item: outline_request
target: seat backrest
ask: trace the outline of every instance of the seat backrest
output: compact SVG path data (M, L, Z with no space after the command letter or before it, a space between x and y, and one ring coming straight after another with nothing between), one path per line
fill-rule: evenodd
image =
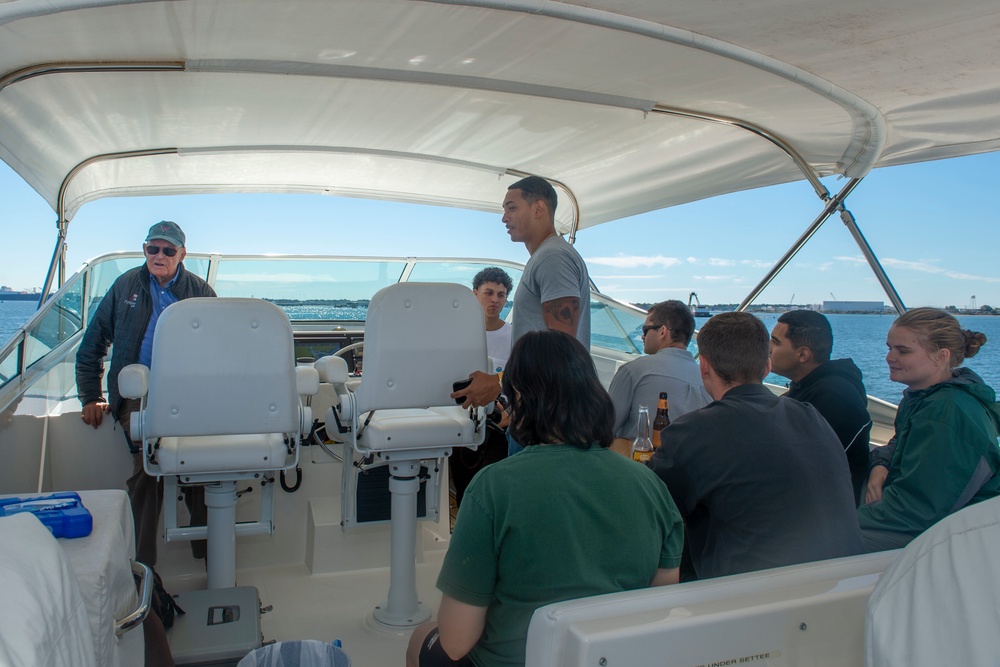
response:
M193 298L177 302L166 308L157 321L152 351L151 369L144 420L145 438L206 435L293 433L299 430L299 399L297 394L293 336L288 318L280 308L264 300L244 298Z
M365 328L364 368L362 381L356 393L359 413L380 409L454 406L452 382L467 378L474 370L485 371L487 364L484 314L481 306L469 288L456 283L398 283L379 290L370 301Z
M730 665L811 664L857 666L861 662L864 646L864 609L871 591L897 552L884 552L829 560L688 583L571 600L542 607L534 612L527 635L526 667L581 667L606 663L610 665Z
M902 549L873 592L867 606L865 665L871 667L886 665L994 665L1000 663L1000 563L1000 497L967 507L939 521Z

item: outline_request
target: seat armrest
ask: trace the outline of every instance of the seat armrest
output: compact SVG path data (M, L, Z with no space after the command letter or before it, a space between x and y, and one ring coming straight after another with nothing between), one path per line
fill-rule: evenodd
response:
M332 384L336 387L345 385L350 375L346 360L340 356L330 355L318 359L315 363L315 367L319 373L322 381Z
M147 366L140 364L131 364L126 366L120 371L118 380L119 384L119 392L123 398L134 399L139 399L145 396L148 390L150 377L150 371Z
M295 370L296 374L296 383L298 396L313 396L319 391L320 375L315 368L303 366L297 366Z
M321 380L332 384L344 384L349 376L348 366L346 360L341 357L333 355L329 355L318 359L315 363L315 368L319 372Z
M300 411L300 423L299 430L300 438L305 439L311 434L312 428L312 414L311 407L303 404Z
M143 443L143 438L141 425L142 423L142 411L133 411L129 416L129 424L123 426L129 429L129 436L131 439L137 446Z

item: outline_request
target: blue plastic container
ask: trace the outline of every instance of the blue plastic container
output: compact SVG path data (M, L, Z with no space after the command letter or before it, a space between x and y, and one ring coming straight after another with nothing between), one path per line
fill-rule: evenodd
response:
M87 536L92 532L93 518L89 511L84 507L78 494L74 492L59 492L48 495L29 497L13 497L0 499L0 516L10 516L20 513L29 512L33 514L58 538L75 538Z

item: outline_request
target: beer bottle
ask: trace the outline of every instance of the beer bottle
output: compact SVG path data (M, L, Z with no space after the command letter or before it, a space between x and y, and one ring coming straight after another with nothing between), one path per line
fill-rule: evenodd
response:
M653 445L649 437L650 427L649 414L648 407L640 404L639 409L637 427L637 435L632 445L631 451L633 460L639 462L644 463L650 460L653 452Z
M652 431L651 438L654 449L658 448L662 445L661 435L661 431L667 427L670 423L668 412L668 397L667 392L660 392L657 410L652 426Z

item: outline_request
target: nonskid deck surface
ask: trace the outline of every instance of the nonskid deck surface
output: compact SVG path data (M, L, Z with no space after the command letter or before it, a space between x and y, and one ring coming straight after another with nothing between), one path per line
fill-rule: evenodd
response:
M355 667L384 667L403 666L410 630L395 632L373 627L370 618L373 607L386 601L389 583L389 570L385 568L327 574L311 575L304 565L240 570L237 574L237 585L258 588L262 606L271 605L274 609L261 617L261 627L264 641L285 641L301 639L315 639L328 642L339 639ZM445 552L428 552L424 561L416 566L418 598L435 613L440 601L440 593L434 586ZM172 593L204 587L204 578L196 576L165 580L166 589Z

